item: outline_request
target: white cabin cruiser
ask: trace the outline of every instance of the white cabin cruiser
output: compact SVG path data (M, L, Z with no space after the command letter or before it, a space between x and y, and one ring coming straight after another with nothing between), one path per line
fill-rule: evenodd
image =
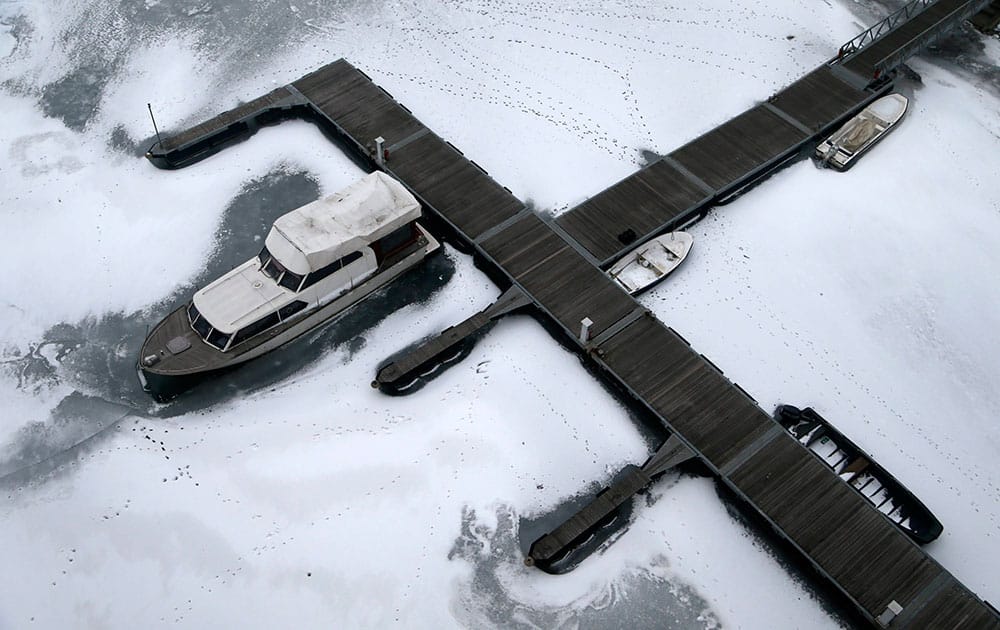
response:
M817 146L815 156L822 164L830 166L839 171L847 170L855 163L857 159L888 134L903 117L907 109L908 100L904 95L894 93L878 99L869 105L832 135Z
M650 287L664 278L681 264L687 256L693 245L693 237L685 232L671 232L653 239L628 253L616 262L608 271L608 275L619 283L630 295L634 295Z
M276 220L259 254L196 292L189 304L173 312L155 327L144 342L139 361L140 377L145 388L161 399L185 389L196 377L253 359L319 327L414 266L439 247L439 243L417 222L421 215L420 204L398 181L381 172L375 172L337 193L289 212Z

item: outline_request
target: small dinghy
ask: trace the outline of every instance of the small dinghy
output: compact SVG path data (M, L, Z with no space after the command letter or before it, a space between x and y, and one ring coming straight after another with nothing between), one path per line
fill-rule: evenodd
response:
M832 135L817 146L815 156L824 165L828 165L839 171L844 171L851 167L859 157L869 150L879 141L887 135L903 117L907 109L908 99L900 94L891 94L874 101Z
M938 538L943 530L942 524L918 498L868 454L838 431L827 421L811 408L799 409L790 405L781 405L775 410L774 417L799 443L808 448L833 470L841 479L861 495L918 544L926 544Z
M690 251L693 244L693 237L685 232L671 232L651 240L625 255L609 269L608 275L619 283L630 295L634 295L650 287L664 278L681 264Z

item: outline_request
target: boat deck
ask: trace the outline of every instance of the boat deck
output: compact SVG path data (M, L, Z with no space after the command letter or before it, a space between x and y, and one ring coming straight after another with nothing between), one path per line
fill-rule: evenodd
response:
M762 105L711 131L588 202L554 222L544 220L454 147L421 123L409 111L347 61L338 60L285 87L296 101L307 104L310 118L343 140L361 156L373 156L374 137L383 136L390 157L384 165L498 277L519 288L562 336L562 341L593 362L607 379L627 392L700 457L713 472L794 547L872 623L894 602L903 608L891 627L1000 628L998 615L781 428L748 394L620 288L598 267L623 248L619 233L632 228L638 241L699 204L752 183L797 145L864 106L876 94L841 80L834 69L822 67ZM285 106L280 98L275 106L266 102L254 113L245 109L220 117L215 131L200 124L197 138L181 131L186 143L209 143L213 133L231 133L232 126ZM154 164L171 165L170 142L149 152ZM753 134L753 147L735 149L733 141L742 133ZM578 339L582 319L592 320L589 339Z

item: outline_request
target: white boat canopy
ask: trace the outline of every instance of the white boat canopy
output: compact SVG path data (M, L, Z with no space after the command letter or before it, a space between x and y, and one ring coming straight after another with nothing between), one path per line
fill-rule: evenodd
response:
M357 251L404 225L420 218L420 206L416 199L396 180L382 172L374 172L339 192L291 211L276 220L265 241L268 251L286 268L300 275L321 269L347 254Z

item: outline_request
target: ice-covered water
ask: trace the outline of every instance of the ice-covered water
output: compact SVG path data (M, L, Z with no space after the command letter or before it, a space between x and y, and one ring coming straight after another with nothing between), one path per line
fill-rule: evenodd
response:
M368 386L378 362L418 338L442 330L488 303L498 292L465 255L450 249L327 329L163 407L138 389L133 360L146 329L201 284L253 254L273 217L356 179L361 171L308 123L284 123L187 170L159 172L139 157L153 136L145 104L151 101L162 129L180 128L346 56L525 200L544 212L560 212L762 98L816 65L885 9L872 3L733 3L256 2L104 0L0 3L0 233L5 234L0 285L0 456L1 536L0 627L273 626L546 627L828 627L848 623L762 539L722 504L710 479L670 476L637 503L615 542L565 576L553 577L522 567L519 529L604 484L626 462L642 462L652 445L627 411L529 317L505 319L458 365L411 397L387 399ZM1000 302L994 287L1000 239L999 40L963 33L912 66L923 78L904 86L914 103L900 129L850 173L838 176L801 162L695 227L696 246L682 270L642 300L767 406L780 401L815 406L913 488L942 519L947 533L928 550L979 594L1000 600L993 569L1000 557L999 397L996 388Z

